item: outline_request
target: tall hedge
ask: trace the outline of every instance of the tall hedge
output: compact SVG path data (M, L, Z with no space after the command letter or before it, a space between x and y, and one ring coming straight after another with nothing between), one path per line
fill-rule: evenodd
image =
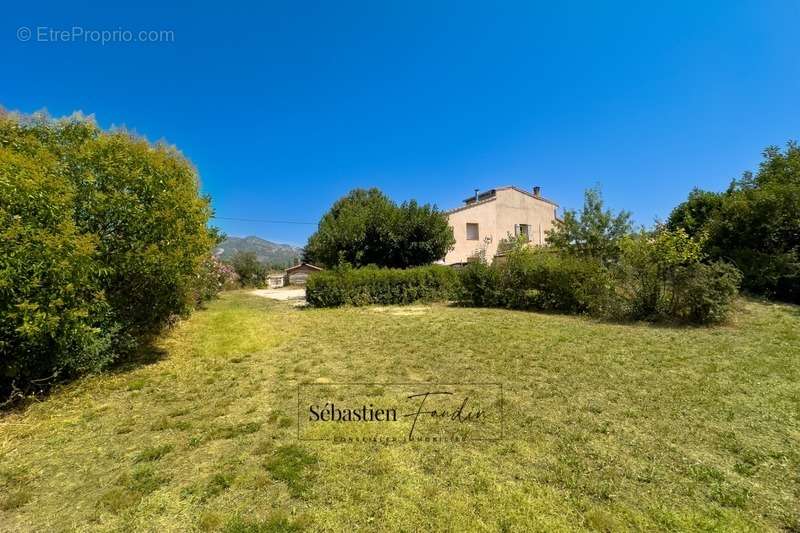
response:
M335 307L344 305L405 304L421 301L444 301L453 297L458 281L456 272L448 267L436 265L405 269L392 269L373 267L355 268L343 268L315 273L308 278L306 289L306 298L309 304L316 307Z
M540 250L529 248L515 249L507 255L505 261L491 265L481 262L470 263L459 272L460 278L459 300L462 304L484 307L502 307L512 309L552 311L576 314L608 315L612 313L608 308L614 297L614 283L609 270L601 265L599 261L559 253L552 250Z
M719 322L727 317L741 280L740 272L729 264L717 261L706 263L701 260L700 245L685 234L661 230L651 234L646 233L622 239L620 260L608 267L595 259L566 254L550 249L521 248L511 251L504 262L497 264L471 263L459 272L460 281L458 299L460 303L473 306L552 311L614 319L660 321L699 324Z
M153 144L122 131L107 132L81 117L60 120L0 114L0 329L0 400L10 393L103 367L130 348L135 339L160 329L173 316L188 312L203 291L197 289L204 263L217 237L207 226L211 212L208 198L200 196L196 170L176 149L162 144Z

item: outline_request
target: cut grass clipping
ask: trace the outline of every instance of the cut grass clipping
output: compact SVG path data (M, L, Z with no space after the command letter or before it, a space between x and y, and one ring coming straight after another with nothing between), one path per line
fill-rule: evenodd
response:
M679 328L641 324L608 324L578 317L436 305L303 310L240 292L229 292L169 331L153 348L158 359L75 381L27 408L0 416L0 529L7 531L344 531L573 531L589 529L611 531L800 531L800 386L800 307L741 299L729 325L711 328ZM297 382L445 383L484 382L503 383L506 441L478 443L336 444L297 440ZM393 393L390 387L375 387L375 400Z

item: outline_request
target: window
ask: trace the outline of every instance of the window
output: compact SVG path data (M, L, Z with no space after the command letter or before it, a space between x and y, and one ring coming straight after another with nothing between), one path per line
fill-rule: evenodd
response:
M476 223L466 223L466 236L467 240L479 240L479 225Z
M515 237L523 236L525 241L530 241L530 225L526 224L516 224L515 227Z

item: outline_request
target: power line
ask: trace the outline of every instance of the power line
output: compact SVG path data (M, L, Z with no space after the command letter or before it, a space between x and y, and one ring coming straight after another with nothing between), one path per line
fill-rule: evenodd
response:
M264 223L271 224L284 224L307 225L315 225L318 223L312 222L295 221L275 220L254 219L244 218L226 217L212 216L211 218L219 220L250 222Z

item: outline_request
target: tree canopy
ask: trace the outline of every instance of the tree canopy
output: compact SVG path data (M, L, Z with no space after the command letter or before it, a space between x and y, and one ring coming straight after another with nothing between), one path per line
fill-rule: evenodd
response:
M547 239L548 244L563 252L595 259L604 262L612 261L619 257L621 239L630 233L632 229L630 220L631 214L625 210L615 214L610 210L604 210L602 196L598 188L585 190L584 205L580 212L569 210L565 211L563 220L556 220L554 229L548 232Z
M404 268L428 264L444 257L455 241L445 214L429 204L420 205L413 200L397 205L377 188L352 190L344 197L336 201L328 212L322 217L317 230L309 239L304 251L304 260L326 267L348 264L356 267L370 265L398 268Z
M744 274L743 287L755 293L800 303L800 147L791 141L782 152L777 146L765 149L763 160L756 173L746 172L741 179L733 181L728 190L720 194L697 190L693 191L687 200L674 209L666 224L672 229L682 228L690 235L705 233L705 250L709 257L732 261Z

